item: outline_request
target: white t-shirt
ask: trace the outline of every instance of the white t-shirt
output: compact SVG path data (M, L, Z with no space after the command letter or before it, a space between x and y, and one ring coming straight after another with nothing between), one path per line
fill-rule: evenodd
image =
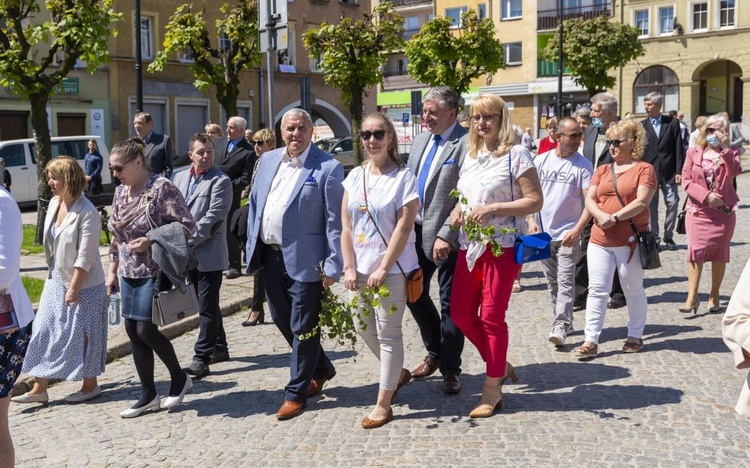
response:
M485 205L500 202L509 202L524 197L516 179L530 169L535 170L534 162L528 150L522 145L515 145L506 156L493 157L486 153L481 153L475 158L467 156L459 174L458 189L467 200L469 206L462 206L463 210L476 205ZM499 216L494 216L490 222L495 228L495 233L493 237L501 247L513 247L516 236L513 232L502 236L501 228L517 228L518 232L522 234L526 232L526 226L525 217ZM467 250L467 261L470 271L473 267L474 263L485 251L487 242L469 241L466 233L462 227L459 238L461 249ZM511 195L511 171L513 178L513 195Z
M366 179L368 187L367 199L369 210L386 240L390 243L397 224L396 212L411 201L418 198L417 181L413 173L405 166L395 169L390 173L378 176L369 173L369 163L365 168L359 167L352 170L343 183L344 188L348 194L348 211L352 222L354 251L357 265L356 270L360 273L369 275L379 267L386 252L387 248L369 215L363 209L365 205L363 174L368 171ZM416 237L412 229L398 262L406 275L419 267L415 245ZM388 273L401 273L395 262Z
M590 161L577 152L567 158L560 157L553 150L536 157L534 161L538 171L545 203L541 211L542 229L546 232L555 240L561 240L564 236L565 231L572 229L577 223L585 207L582 192L589 187L593 171L593 167Z

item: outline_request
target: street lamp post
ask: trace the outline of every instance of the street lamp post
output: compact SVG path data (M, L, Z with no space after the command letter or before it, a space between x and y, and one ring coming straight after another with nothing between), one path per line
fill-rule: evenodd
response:
M557 109L558 111L557 116L559 120L563 115L563 109L564 109L562 100L563 84L563 0L558 0L557 4L558 14L559 36L559 45L558 49L559 53L558 62L558 79L557 102Z
M141 25L141 13L140 0L135 0L135 23L134 27L135 41L135 61L136 83L136 112L140 112L143 111L143 94L142 71Z

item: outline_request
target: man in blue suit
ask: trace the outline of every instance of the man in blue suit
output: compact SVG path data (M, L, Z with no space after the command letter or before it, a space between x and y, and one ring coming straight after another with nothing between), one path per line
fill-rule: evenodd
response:
M192 162L190 169L176 174L175 184L182 194L196 222L196 235L188 241L199 261L198 267L188 272L189 279L195 288L199 301L200 329L198 338L194 347L195 353L192 363L184 370L194 378L202 378L210 373L209 364L215 362L229 360L228 347L219 303L222 280L222 272L229 264L226 237L228 217L233 195L231 181L214 163L215 159L213 142L207 134L194 134L189 143L189 157Z
M343 166L329 155L311 144L313 125L308 113L300 109L293 109L284 114L281 123L281 131L286 147L266 153L260 162L249 200L247 255L250 270L255 265L262 266L264 282L272 319L292 348L290 379L285 388L284 401L277 413L277 419L284 420L295 417L303 411L308 398L320 392L324 383L336 376L335 368L322 350L319 334L301 341L298 336L309 332L318 324L323 290L337 281L341 274L343 263L340 249Z

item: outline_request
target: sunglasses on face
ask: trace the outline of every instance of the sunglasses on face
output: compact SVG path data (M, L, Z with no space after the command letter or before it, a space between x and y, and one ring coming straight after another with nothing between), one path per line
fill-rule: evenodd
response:
M121 165L110 165L108 166L110 171L113 172L121 172L124 170L124 166L136 159L137 158L132 158L125 162Z
M560 134L570 138L583 138L584 134L584 132L579 132L577 133L569 133L571 134L560 133Z
M377 130L375 131L365 131L361 132L360 136L363 141L368 141L371 137L375 137L376 140L379 141L383 140L386 134L386 130Z
M260 140L254 140L252 141L253 145L263 145L264 143L264 141Z
M719 128L707 128L706 131L707 134L712 134L717 131L722 130Z
M622 140L614 139L608 141L608 145L609 145L615 148L619 148L621 144L627 141L628 141L628 139Z

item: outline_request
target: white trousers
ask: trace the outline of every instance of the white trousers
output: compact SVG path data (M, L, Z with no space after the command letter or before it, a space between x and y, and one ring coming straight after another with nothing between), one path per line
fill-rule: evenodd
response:
M586 305L586 316L585 339L590 342L598 344L607 308L607 301L611 291L614 271L617 269L622 287L626 300L629 317L628 328L628 337L642 338L647 316L647 299L643 283L643 271L637 250L628 263L631 252L630 247L605 247L590 243L587 252L587 261L589 276L589 292Z

